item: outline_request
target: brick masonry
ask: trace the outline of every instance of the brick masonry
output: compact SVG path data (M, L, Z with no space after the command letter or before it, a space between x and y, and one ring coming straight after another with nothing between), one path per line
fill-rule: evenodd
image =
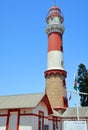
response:
M46 82L46 92L48 96L52 107L55 108L60 107L64 107L63 101L63 97L66 97L66 90L65 92L66 88L66 85L65 87L63 83L64 77L59 75L60 74L54 75L53 74L48 76L47 75Z

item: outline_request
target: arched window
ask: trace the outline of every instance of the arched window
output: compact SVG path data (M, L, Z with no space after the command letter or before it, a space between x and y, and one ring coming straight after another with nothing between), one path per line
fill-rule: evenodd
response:
M39 130L44 130L44 112L40 111L39 112L39 122L38 120L39 124Z

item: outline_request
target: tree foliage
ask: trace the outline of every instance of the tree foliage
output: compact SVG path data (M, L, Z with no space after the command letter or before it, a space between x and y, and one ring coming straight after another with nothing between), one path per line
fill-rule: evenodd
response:
M81 92L88 93L88 71L85 65L84 64L80 64L78 67L78 78L77 83L78 81L78 86L79 92ZM84 95L80 94L80 102L81 106L88 106L88 95Z

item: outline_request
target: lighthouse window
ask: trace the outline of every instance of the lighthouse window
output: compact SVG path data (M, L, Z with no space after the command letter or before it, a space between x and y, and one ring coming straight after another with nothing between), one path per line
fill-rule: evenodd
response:
M56 12L60 14L60 11L55 9L55 10L50 11L49 14L50 15L52 13Z
M63 68L63 61L61 61L61 65Z
M68 102L67 97L63 97L63 103L64 107L68 107Z
M50 19L53 20L53 18Z
M63 82L64 87L66 87L66 83L64 79Z
M61 50L63 53L63 47L61 45Z

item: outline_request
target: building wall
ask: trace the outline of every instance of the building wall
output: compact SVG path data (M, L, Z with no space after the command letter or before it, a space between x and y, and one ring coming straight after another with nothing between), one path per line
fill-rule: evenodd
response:
M18 118L18 112L10 112L9 125L8 129L11 130L16 130Z
M4 110L0 110L0 130L38 130L39 128L39 114L42 113L43 113L43 128L45 124L48 125L49 125L50 129L51 130L52 130L52 123L51 123L52 121L48 119L49 115L48 114L48 110L46 105L42 102L37 106L35 107L37 108L29 109L31 108L27 109L18 109Z
M6 120L7 118L3 116L4 117L0 117L0 130L5 130L6 128Z
M6 130L7 117L8 110L7 112L7 110L3 110L1 111L0 109L0 130Z
M33 108L33 113L35 113L39 114L39 112L43 112L44 114L44 125L49 125L50 128L50 123L51 121L47 118L49 117L48 114L48 110L46 106L42 101L41 104L39 104L34 110ZM39 116L38 118L36 117L37 118L34 117L37 123L37 127L38 125L39 121L38 123L39 118L38 120ZM36 129L36 127L34 123L34 120L33 122L33 130ZM37 128L37 129L38 129L39 128Z
M63 119L62 124L62 128L63 126L64 121L77 121L77 117L71 117ZM78 120L81 121L86 121L87 129L88 130L88 117L82 117Z
M30 116L21 116L20 119L20 123L19 130L32 130L32 117Z

